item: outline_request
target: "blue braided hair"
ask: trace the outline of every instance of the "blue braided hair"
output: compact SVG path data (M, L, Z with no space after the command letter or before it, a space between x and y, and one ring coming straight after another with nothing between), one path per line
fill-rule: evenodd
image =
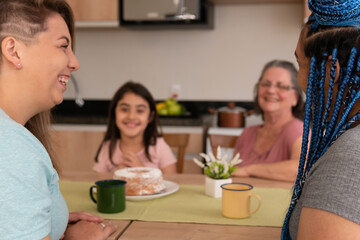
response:
M289 228L289 223L291 215L300 196L307 177L312 167L334 142L343 133L349 128L354 127L354 123L358 124L360 119L360 112L355 112L354 105L359 104L360 90L360 0L356 1L348 0L334 2L333 0L308 0L309 8L313 12L306 25L309 29L304 44L305 56L311 59L310 63L306 97L303 138L302 147L297 178L294 187L290 205L286 216L284 222L281 239L290 239ZM330 63L329 87L324 89L327 70L327 63ZM335 81L337 67L340 70L337 81ZM311 132L310 145L309 143L310 128Z
M316 24L326 26L349 26L360 27L360 0L309 0L308 2L308 6L310 10L313 14L316 20Z

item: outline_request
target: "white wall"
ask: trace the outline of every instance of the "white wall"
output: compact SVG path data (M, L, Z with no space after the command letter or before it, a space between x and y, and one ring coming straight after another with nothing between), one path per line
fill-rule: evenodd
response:
M140 82L147 86L157 100L169 97L169 89L171 84L181 84L181 100L232 100L245 101L252 100L253 95L252 90L263 66L266 62L275 58L289 60L295 64L294 52L303 19L303 4L241 4L239 5L215 5L215 26L213 30L140 30L106 29L77 29L76 48L76 54L80 62L81 67L79 71L74 74L79 84L81 95L86 99L110 99L120 85L130 79ZM65 96L66 99L74 99L73 85L71 84Z

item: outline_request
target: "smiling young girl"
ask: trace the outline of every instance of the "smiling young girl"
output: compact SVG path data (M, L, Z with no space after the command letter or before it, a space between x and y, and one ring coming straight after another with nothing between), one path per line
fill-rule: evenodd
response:
M98 172L113 172L119 168L132 167L139 167L141 166L159 168L163 173L176 173L176 160L170 148L158 132L158 117L154 100L151 94L143 85L131 81L124 84L115 94L110 104L107 129L105 136L98 150L95 160L96 162L92 169Z

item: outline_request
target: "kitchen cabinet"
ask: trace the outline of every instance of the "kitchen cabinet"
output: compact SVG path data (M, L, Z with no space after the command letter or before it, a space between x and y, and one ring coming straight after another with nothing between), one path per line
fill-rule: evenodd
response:
M119 27L119 9L118 0L102 0L104 1L96 0L66 0L72 8L74 13L76 22L75 23L75 27ZM209 0L216 5L231 4L262 4L285 3L301 3L305 0ZM310 14L305 7L305 18Z
M118 16L118 0L101 0L103 1L97 0L66 0L72 8L75 16L75 27L119 27Z

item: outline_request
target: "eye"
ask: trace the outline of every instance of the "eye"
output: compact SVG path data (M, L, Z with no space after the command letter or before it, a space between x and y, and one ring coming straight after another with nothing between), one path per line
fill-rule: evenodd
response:
M144 113L145 111L145 109L137 109L137 112L140 113Z
M272 84L269 82L260 82L260 86L265 87L270 87Z
M128 109L129 108L124 107L120 108L120 111L123 112L128 112L130 110Z
M294 87L288 85L278 84L277 87L282 90L290 90Z
M288 88L288 86L279 84L280 85L277 85L278 88L283 90L287 90Z

